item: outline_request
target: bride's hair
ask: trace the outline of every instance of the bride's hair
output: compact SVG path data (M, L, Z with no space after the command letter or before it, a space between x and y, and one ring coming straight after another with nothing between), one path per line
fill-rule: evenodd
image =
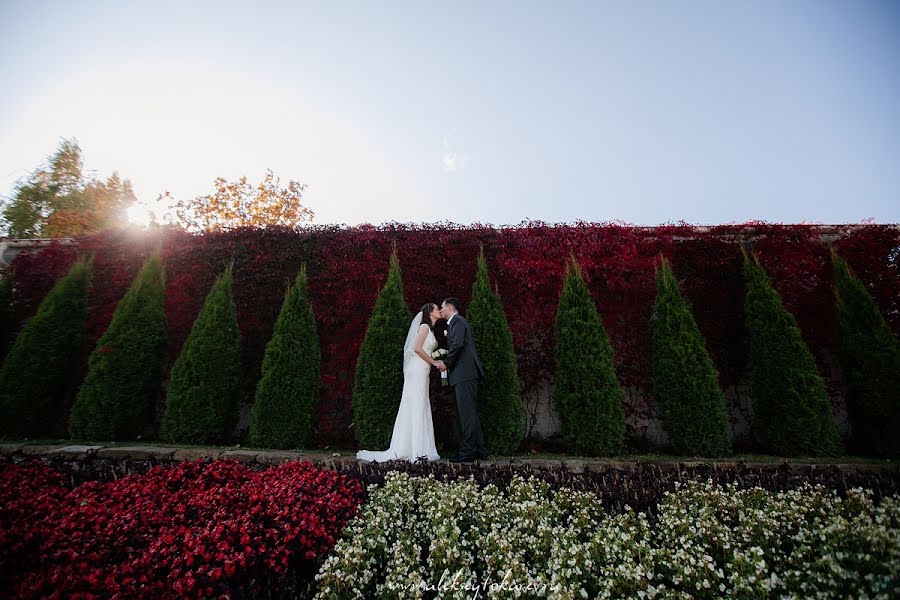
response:
M433 303L427 303L422 306L421 311L422 319L421 317L421 322L428 325L433 331L433 325L430 319L430 313L438 306Z

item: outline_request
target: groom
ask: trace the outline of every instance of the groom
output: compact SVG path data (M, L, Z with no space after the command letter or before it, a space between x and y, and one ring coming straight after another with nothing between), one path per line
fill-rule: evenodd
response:
M442 364L442 370L449 369L448 381L454 388L460 417L461 431L461 440L458 454L450 458L451 462L467 462L488 457L476 408L476 402L479 379L484 378L484 370L478 355L470 328L467 322L459 313L460 301L452 296L443 301L440 311L440 316L448 321L448 353Z

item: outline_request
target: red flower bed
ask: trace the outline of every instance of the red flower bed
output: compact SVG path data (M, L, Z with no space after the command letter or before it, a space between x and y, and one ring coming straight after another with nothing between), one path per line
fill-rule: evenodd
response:
M468 303L480 244L484 245L488 266L504 300L519 364L520 384L526 397L543 389L553 376L553 326L565 260L573 253L580 261L614 347L618 376L627 389L647 391L639 402L633 393L625 406L626 416L652 413L649 320L655 295L653 264L658 253L668 256L691 304L725 386L735 386L747 376L740 242L752 244L789 309L794 312L836 400L840 392L836 367L837 343L829 251L818 227L756 223L701 228L683 224L650 228L592 224L552 226L534 222L516 228L466 227L435 225L340 228L313 227L297 232L284 229L242 230L195 236L176 231L140 236L114 231L81 240L77 246L45 248L39 255L16 258L13 303L18 324L35 310L39 301L80 251L95 254L95 272L89 299L89 338L83 362L110 321L113 310L149 252L161 238L167 279L166 310L169 326L169 366L173 363L216 275L234 258L234 292L242 338L242 396L245 403L252 403L264 351L288 287L304 262L308 265L310 299L317 318L322 348L321 391L318 440L320 444L352 442L352 394L355 365L371 309L386 275L392 243L397 242L406 298L412 311L426 301L438 301L453 294ZM888 225L838 227L834 244L868 287L895 331L900 333L900 230Z
M289 463L256 472L235 461L192 462L170 467L156 467L142 475L131 475L109 483L89 482L68 491L58 474L37 462L17 466L7 461L0 463L0 594L23 598L241 597L251 590L280 591L288 574L302 585L308 584L363 499L363 488L357 480L302 463Z

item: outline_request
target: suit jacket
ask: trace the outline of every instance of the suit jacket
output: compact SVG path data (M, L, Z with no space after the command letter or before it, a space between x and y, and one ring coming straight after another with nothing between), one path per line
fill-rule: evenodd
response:
M450 385L455 385L460 382L483 378L485 373L477 352L471 330L467 322L461 315L456 314L448 324L448 355L443 359L449 370L448 381Z

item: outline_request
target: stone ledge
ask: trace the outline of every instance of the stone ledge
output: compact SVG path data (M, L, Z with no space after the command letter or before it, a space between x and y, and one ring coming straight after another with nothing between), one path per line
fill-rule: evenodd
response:
M94 455L103 448L102 446L84 445L71 445L62 447L49 451L47 454L52 457L61 457L65 459L84 459Z
M267 465L276 465L294 461L302 460L302 455L296 452L282 451L261 451L256 458L256 462Z
M20 452L26 445L22 443L5 443L0 445L0 455L12 455Z
M263 451L255 450L229 450L221 453L220 458L224 460L236 460L243 463L251 463L256 462L257 456L261 454Z
M209 447L179 448L147 445L115 446L56 444L29 445L19 442L0 443L0 456L20 455L50 459L79 460L87 461L93 458L116 460L150 460L162 462L227 459L249 464L274 465L295 461L308 461L325 470L365 464L357 460L354 454L332 453L307 453L296 451L233 448L225 451ZM900 462L866 463L814 463L785 461L779 462L747 462L735 459L715 461L694 460L678 461L658 461L638 460L631 462L620 460L607 460L580 456L558 457L501 456L489 458L472 464L484 467L529 467L536 470L546 469L557 470L566 469L573 473L639 472L645 469L656 469L661 473L678 473L706 466L717 472L732 469L749 469L761 471L773 471L787 467L790 472L798 474L835 468L844 473L894 474L900 471ZM450 464L445 456L437 464Z
M521 461L517 461L513 464L520 465L529 466L536 469L558 469L562 467L562 461L554 459L522 459Z
M211 448L186 448L184 449L177 449L174 453L172 457L174 461L182 462L183 461L192 461L209 459L214 460L219 459L222 451Z
M573 473L583 473L587 464L587 461L583 459L572 459L561 461L561 468L564 468Z
M66 447L66 445L26 445L21 449L21 453L28 456L40 456L48 454L55 450Z
M131 446L127 447L106 447L97 452L97 458L121 459L142 460L156 460L163 461L171 459L176 452L176 448L145 446Z

